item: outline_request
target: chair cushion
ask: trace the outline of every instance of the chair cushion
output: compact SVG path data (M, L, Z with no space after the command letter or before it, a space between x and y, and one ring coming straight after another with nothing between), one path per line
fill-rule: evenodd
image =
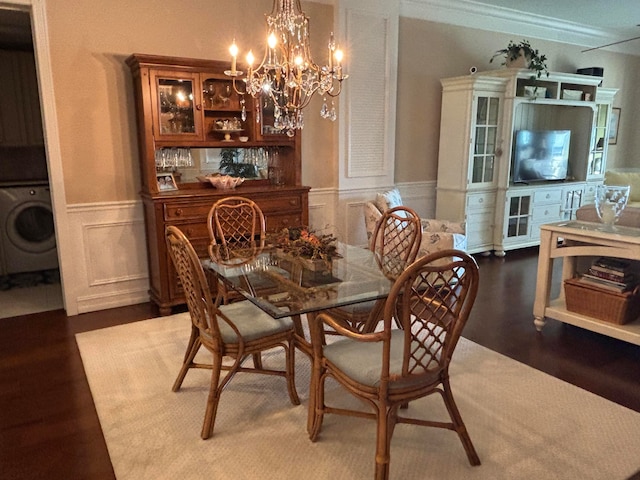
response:
M246 341L249 341L288 330L293 327L293 320L289 317L275 319L249 301L241 301L226 305L221 305L220 309L236 326ZM237 335L229 325L221 319L218 323L224 343L237 343Z
M377 301L373 299L372 301L362 302L339 307L337 307L333 310L339 310L347 314L352 315L368 315L373 309L376 305Z
M364 342L348 338L344 338L324 347L323 351L324 357L338 369L360 384L372 387L379 387L382 367L382 356L383 342ZM391 334L390 375L400 375L402 370L403 354L404 330L393 330ZM401 388L406 387L415 382L423 383L430 380L421 375L414 377L406 377L400 381L394 383L389 388ZM433 372L433 381L438 378L439 369Z

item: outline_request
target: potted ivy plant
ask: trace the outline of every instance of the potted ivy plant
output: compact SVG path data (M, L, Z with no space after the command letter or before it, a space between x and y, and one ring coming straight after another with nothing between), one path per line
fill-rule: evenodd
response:
M240 163L239 158L239 150L236 148L222 148L220 152L220 157L219 169L221 173L236 177L253 178L257 177L257 169L256 165L244 163Z
M511 65L522 57L524 58L523 67L534 71L536 80L540 78L544 73L548 78L549 72L546 63L547 58L545 54L540 54L539 50L532 47L529 41L523 40L518 43L511 40L506 48L501 49L496 52L490 60L490 64L497 57L502 56L504 59L501 65Z

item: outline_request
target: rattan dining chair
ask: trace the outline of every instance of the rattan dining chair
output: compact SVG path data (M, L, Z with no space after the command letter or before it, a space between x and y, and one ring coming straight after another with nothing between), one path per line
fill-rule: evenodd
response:
M312 383L315 406L315 414L308 425L311 441L316 441L321 430L324 414L331 413L369 418L377 420L377 437L375 461L375 479L389 478L390 444L395 425L401 423L450 429L457 432L471 465L480 465L479 459L454 400L449 379L449 367L453 353L477 295L479 277L476 261L464 252L456 250L446 250L420 258L404 271L396 281L387 299L384 310L384 328L377 332L361 334L344 327L327 314L319 314L318 320L334 329L345 337L327 345L322 344L322 324L317 324L311 329L314 360ZM371 406L374 412L360 411L331 407L325 403L324 384L330 376L352 394ZM450 418L447 422L424 419L420 406L410 402L436 392L442 396ZM400 407L407 407L407 416L398 414ZM397 320L401 328L393 328Z
M210 259L217 263L230 266L240 265L252 259L261 252L265 245L265 218L260 208L253 200L238 196L232 196L223 198L214 203L208 213L207 222L210 242L208 248ZM219 302L228 303L243 298L226 288L225 284L220 282L218 286Z
M381 271L388 279L395 280L415 259L419 250L422 235L421 220L415 211L407 207L400 206L385 211L377 223L371 241L371 248ZM332 317L356 331L363 332L372 331L382 318L382 309L384 305L384 300L366 302L334 308L327 311ZM332 334L330 328L327 333Z
M291 318L275 319L270 316L248 301L218 306L213 300L202 264L188 238L176 227L168 226L166 230L167 247L185 293L192 324L192 333L182 366L173 387L174 392L179 390L189 369L194 368L212 368L210 387L201 435L204 440L213 434L216 414L222 391L237 372L252 372L286 377L290 402L297 406L300 402L295 387L295 371L294 324ZM250 356L259 357L261 352L277 347L284 347L286 360L284 370L265 369L257 365L252 368L243 365ZM212 365L199 364L193 360L202 345L213 355ZM230 357L234 360L232 365L222 364L223 357ZM221 380L222 370L228 371Z
M238 196L232 196L221 199L214 203L208 214L207 223L210 238L209 253L212 260L223 265L237 265L255 257L265 247L265 220L262 210L253 200Z

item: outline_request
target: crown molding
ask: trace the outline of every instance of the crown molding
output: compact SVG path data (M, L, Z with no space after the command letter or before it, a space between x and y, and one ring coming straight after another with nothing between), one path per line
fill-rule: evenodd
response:
M577 45L590 48L615 42L624 39L610 31L546 16L495 6L488 6L482 3L469 0L400 0L400 15L406 17L466 27L517 35L521 37L535 38ZM634 50L631 45L623 44L606 48L606 50L638 55L637 46Z

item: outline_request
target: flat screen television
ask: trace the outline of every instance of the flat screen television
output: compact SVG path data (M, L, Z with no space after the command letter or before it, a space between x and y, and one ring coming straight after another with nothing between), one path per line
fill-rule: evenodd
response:
M515 133L514 156L512 180L515 183L526 183L538 181L552 181L565 180L567 176L571 133L569 130L546 130L542 131L526 130L520 130Z

